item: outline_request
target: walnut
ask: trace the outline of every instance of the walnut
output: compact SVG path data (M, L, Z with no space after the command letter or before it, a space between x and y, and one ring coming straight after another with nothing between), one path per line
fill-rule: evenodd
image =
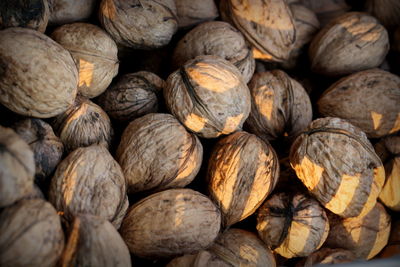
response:
M77 92L78 76L77 70L74 62L69 52L54 41L40 32L26 28L8 28L0 32L0 102L9 109L21 115L42 118L47 118L55 116L67 110L73 103Z
M168 114L152 113L139 118L130 123L124 131L122 135L120 143L117 150L116 157L123 171L127 181L128 191L131 193L150 190L161 190L174 187L183 187L190 183L198 173L202 162L203 150L202 146L198 138L193 134L188 132L172 115Z
M389 49L389 42L387 30L373 17L359 12L349 12L333 20L320 31L311 42L309 49L309 55L311 63L311 68L313 72L329 76L340 76L379 66L384 60Z
M0 201L0 207L4 207L12 204L13 203L29 194L33 189L33 184L35 169L34 155L31 149L27 143L10 128L7 128L0 126Z
M397 0L366 0L364 5L365 5L364 9L373 16L377 18L380 22L388 28L391 28L400 26L400 2Z
M244 219L254 213L256 209L260 206L274 188L277 182L279 174L279 165L277 156L273 148L269 143L265 143L254 135L244 132L236 132L219 140L215 146L210 156L207 175L208 190L211 198L221 210L223 223L224 228Z
M352 217L365 215L375 206L376 200L382 188L385 177L385 172L381 160L376 154L370 142L362 131L343 119L327 117L313 121L305 132L299 135L292 145L290 152L290 162L298 177L308 189L320 202L326 208L342 217Z
M127 47L131 47L137 49L152 49L161 47L167 45L170 41L172 36L177 29L176 7L173 0L166 0L162 1L158 0L102 0L100 4L99 13L99 19L103 27L113 38L118 44Z
M215 21L211 22L207 22L199 25L189 32L180 40L175 48L174 53L172 58L174 67L177 68L183 65L189 60L201 55L212 55L219 56L227 60L237 67L243 76L244 81L248 83L254 73L255 67L255 61L252 54L251 49L246 43L243 35L236 29L228 23L219 21Z
M257 222L257 230L260 237L273 251L286 258L299 257L307 256L320 248L327 238L329 230L329 226L328 219L324 210L316 200L303 194L276 193L264 203L258 211Z
M149 196L139 201L131 207L123 221L120 232L130 251L137 256L145 258L163 258L172 257L188 253L193 253L210 246L217 236L220 229L221 218L219 210L216 207L207 197L196 191L189 189L169 189Z
M352 8L346 3L346 0L322 0L324 1L318 0L300 0L299 3L305 6L317 14L318 19L323 27L324 26L334 19L345 13Z
M130 122L134 119L149 113L158 112L158 95L162 93L165 83L159 76L150 72L144 71L133 73L123 75L102 94L97 100L98 103L111 118L119 122Z
M328 89L323 94L317 102L319 112L324 116L339 117L345 119L365 132L369 138L377 138L400 131L400 77L388 72L378 69L373 69L362 71L343 78L335 83Z
M388 243L384 248L378 255L379 258L387 258L392 257L395 255L399 256L400 252L400 220L396 220L398 221L393 221L391 224L391 230Z
M307 257L305 263L304 262L304 267L310 267L319 264L323 265L324 264L341 264L351 262L356 260L356 256L350 251L345 249L338 248L334 249L328 248L322 248Z
M0 266L39 266L48 267L55 266L62 252L64 245L64 234L61 225L60 219L53 206L48 202L41 199L33 199L29 200L22 200L4 209L0 213Z
M184 0L175 0L176 8L177 9L178 25L179 28L184 28L193 26L201 23L207 21L213 20L219 16L217 7L215 4L214 0L204 0L200 1Z
M86 23L74 23L61 26L54 31L51 35L52 38L70 52L73 57L79 73L78 92L85 97L92 98L97 96L104 92L118 72L119 64L117 55L118 51L116 44L107 33L100 28L94 25Z
M232 264L229 263L225 261L210 251L206 250L202 250L195 254L187 254L175 258L166 265L166 267L206 267L210 266L217 267L232 267Z
M190 130L202 137L207 138L214 138L224 134L229 134L237 130L240 130L250 111L250 93L238 69L231 63L217 56L199 56L187 62L178 70L174 72L168 77L164 91L164 96L167 106L174 116Z
M128 207L128 201L126 191L125 179L119 165L112 157L106 148L100 145L94 145L84 148L79 148L70 153L57 167L56 171L51 181L49 196L49 200L62 215L66 222L72 222L73 216L82 213L96 215L108 220L118 229Z
M68 0L48 0L50 9L50 14L49 23L52 24L61 25L74 22L88 20L94 11L96 6L96 0L76 0L72 1Z

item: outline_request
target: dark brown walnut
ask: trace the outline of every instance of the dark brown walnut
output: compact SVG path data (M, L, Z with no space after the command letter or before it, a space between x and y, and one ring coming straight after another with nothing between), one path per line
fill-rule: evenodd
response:
M10 27L25 27L40 31L40 32L44 33L46 29L48 23L50 11L49 10L48 0L15 0L11 1L0 1L0 29L4 29Z
M391 217L385 210L384 206L380 203L376 203L375 207L368 212L365 216L361 217L360 216L349 218L341 218L331 213L328 214L330 227L331 227L328 237L326 241L326 246L334 248L342 248L352 251L357 258L362 259L371 259L381 251L385 247L388 242L391 226Z
M118 232L112 224L108 221L99 217L91 215L80 214L76 216L69 230L69 236L60 262L60 266L67 267L90 266L107 266L111 267L115 266L126 267L131 267L131 261L129 251L127 246Z
M219 56L230 62L238 68L242 75L245 83L248 83L254 73L255 67L255 61L251 49L246 42L242 34L236 29L228 23L219 21L201 23L189 32L180 40L175 48L172 59L174 67L177 68L185 64L189 60L201 55L212 55Z
M369 13L373 16L377 18L380 22L388 28L391 29L391 28L400 26L400 2L397 0L366 0L364 6L365 11Z
M388 243L382 251L378 254L378 258L387 258L400 255L400 220L398 220L391 223L391 230Z
M248 42L259 51L263 55L263 59L267 61L280 62L287 60L294 45L296 38L296 31L294 18L286 1L264 0L265 1L257 0L253 1L247 0L243 1L235 0L228 0L226 1L220 1L220 10L222 19L229 22L242 32ZM258 58L257 53L254 57Z
M362 131L346 121L338 118L327 117L313 121L307 129L293 142L290 152L290 162L298 177L308 189L319 201L326 208L342 217L352 217L365 215L374 207L385 180L385 173L383 165L380 159L376 154L370 142Z
M67 0L48 0L50 9L50 14L49 23L55 25L61 25L74 22L81 21L85 21L89 19L94 11L96 7L96 0L73 0L75 1Z
M113 38L118 44L127 47L138 49L155 49L167 45L170 41L177 28L176 6L174 0L166 0L162 1L158 0L102 0L100 4L99 13L99 19L102 26Z
M85 97L92 98L97 96L104 92L118 72L119 64L117 55L118 51L117 46L113 39L104 31L95 25L84 23L74 23L61 26L54 31L51 35L52 38L70 52L76 64L79 74L78 92Z
M400 211L400 149L400 135L395 136L388 136L382 139L375 146L375 150L377 154L381 159L384 164L386 177L384 185L379 195L380 201L388 208L395 211Z
M284 72L279 70L274 70L269 72L256 73L248 85L251 93L251 111L246 123L250 131L264 140L275 140L279 138L286 137L290 139L294 138L308 126L312 120L312 108L309 96L301 84L290 77Z
M328 89L323 94L317 102L319 112L324 116L339 117L345 119L365 132L369 138L377 138L400 131L400 77L388 72L378 69L373 69L362 71L343 78L335 83Z
M34 154L28 144L10 128L7 128L0 126L0 207L4 207L12 204L13 203L29 194L33 189L33 185L35 170Z
M201 23L206 21L210 21L216 19L219 15L217 7L214 0L193 1L191 0L175 0L175 3L177 11L178 27L183 28L190 27Z
M277 193L267 200L258 211L257 222L256 228L261 239L275 252L286 258L299 257L304 257L309 255L319 249L325 241L328 235L329 229L329 224L327 216L322 206L314 199L303 194Z
M174 72L168 77L164 91L164 97L168 108L175 117L190 130L200 136L206 138L214 138L224 134L229 134L235 131L240 130L250 111L251 104L249 90L237 68L229 62L219 57L208 55L206 56L199 56L187 62L178 70Z
M279 174L279 165L277 156L271 145L262 141L254 135L241 131L232 134L218 141L213 150L210 156L208 165L207 178L208 190L211 198L221 210L223 226L227 227L248 217L260 206L274 188L277 182Z
M190 189L169 189L149 196L139 201L131 207L123 221L120 232L131 253L143 258L164 258L173 257L184 254L194 253L210 246L219 233L221 220L220 212L210 199L198 192Z
M0 266L37 266L50 267L55 266L62 253L64 245L64 235L59 217L53 206L49 203L41 199L33 199L29 200L22 200L2 210L0 214Z
M309 50L309 55L312 71L323 75L332 76L338 76L350 74L355 72L377 67L383 62L389 49L389 43L388 34L385 28L373 17L363 13L355 12L349 12L333 20L327 25L315 36L310 45Z
M319 264L328 264L330 265L335 264L339 264L348 263L356 260L355 256L351 251L344 249L337 248L333 249L329 248L321 248L321 249L315 252L306 258L304 265L304 267L310 267Z
M168 188L179 187L183 187L190 183L196 176L200 168L203 155L203 149L199 139L193 134L188 132L171 114L151 113L137 119L130 123L124 131L116 153L116 157L122 169L127 182L128 192L133 193L150 190L158 191Z
M34 154L35 166L35 181L39 184L43 184L53 172L61 159L64 151L64 147L60 139L55 135L51 126L43 120L31 118L28 118L15 123L12 127L15 131L30 147Z
M129 122L136 118L149 113L158 112L158 96L162 93L165 83L160 77L153 73L145 71L141 71L139 72L126 74L119 77L117 81L110 86L96 101L112 119L121 122Z
M324 1L318 0L299 0L298 2L303 5L315 12L322 26L324 26L332 20L350 10L351 8L346 2L346 0L322 0Z
M37 31L26 28L8 28L0 32L0 103L11 110L21 115L42 118L47 118L55 116L67 110L73 103L77 92L78 74L75 64L69 52L60 45L45 35Z
M121 168L104 146L98 145L93 145L85 148L79 148L70 153L57 167L56 171L52 179L49 192L49 199L50 201L67 222L72 222L75 215L82 213L95 215L108 220L118 229L128 207L128 203L125 180Z
M65 112L56 117L53 121L53 127L63 143L66 151L69 152L79 147L89 146L93 144L103 144L108 147L111 141L113 132L110 120L107 114L97 105L84 97L78 96L75 101L73 106L72 106Z

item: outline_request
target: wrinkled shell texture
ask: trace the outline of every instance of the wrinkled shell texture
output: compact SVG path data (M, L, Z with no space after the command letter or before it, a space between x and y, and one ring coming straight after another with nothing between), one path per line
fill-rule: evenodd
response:
M189 61L178 70L172 73L168 78L166 87L164 91L164 97L168 108L175 117L190 130L202 137L207 138L214 138L224 134L229 134L235 131L240 130L250 111L251 106L249 90L237 68L227 61L219 57L213 56L199 56L194 59Z
M199 139L193 134L188 132L172 115L159 113L155 114L149 114L135 120L128 125L123 134L116 155L117 160L121 166L127 182L128 190L131 193L150 190L161 190L174 187L183 187L190 183L198 173L201 165L203 154L203 149Z
M378 69L373 69L362 71L341 79L326 90L317 103L319 112L324 116L339 117L345 119L365 132L369 138L377 138L400 131L400 77L388 72Z
M19 121L12 126L15 131L30 147L34 154L35 166L35 181L39 183L39 184L43 182L51 175L62 158L64 147L60 139L55 135L51 126L43 120L31 118Z
M102 143L108 146L110 143L113 132L110 120L107 114L97 105L87 99L82 97L78 97L75 102L74 105L65 112L58 116L53 121L53 127L65 146L66 151L71 151L79 147L88 146L94 144L98 144Z
M0 102L9 109L21 115L42 118L48 118L62 113L72 105L77 92L78 74L75 64L69 52L51 39L37 31L24 28L9 28L0 32Z
M111 267L116 266L123 267L127 267L131 266L131 261L129 251L127 246L118 232L110 222L101 218L95 216L82 214L75 217L64 252L61 262L63 266L104 266Z
M254 135L244 132L236 132L220 140L216 145L209 159L207 176L208 190L211 198L221 210L223 221L223 225L227 227L248 217L260 206L274 188L277 182L279 174L279 166L278 159L274 150L269 144L265 143Z
M351 7L347 5L346 0L322 0L324 1L318 0L300 0L299 2L316 13L319 21L320 21L321 25L323 26L327 24L332 20L348 11Z
M188 253L193 253L210 246L219 233L221 220L220 212L210 199L198 192L188 189L170 189L152 195L138 202L130 208L126 216L123 221L120 232L132 253L140 257L147 258L158 258L171 257Z
M263 53L267 55L267 60L271 61L280 62L287 60L295 42L296 36L296 32L294 19L289 7L285 1L267 0L247 0L243 1L235 0L228 0L226 1L220 1L220 9L222 19L229 22L242 32L249 43Z
M219 21L211 21L199 25L185 35L177 44L173 56L173 65L177 68L185 64L189 60L201 55L213 55L222 57L230 62L238 68L242 75L245 83L248 83L252 76L255 70L255 61L252 55L251 49L248 46L242 34L236 29L228 23Z
M60 25L74 22L87 20L91 16L95 9L97 0L48 0L49 4L50 11L50 15L49 24L55 24Z
M382 188L385 177L385 173L383 165L366 136L363 132L346 121L338 118L327 117L313 121L306 132L302 133L293 143L290 152L290 162L298 177L319 202L326 208L342 217L351 217L365 215L375 206L376 200Z
M330 76L337 76L349 74L359 71L379 66L383 61L389 49L389 41L388 34L385 28L373 17L363 13L353 12L349 12L333 20L320 31L310 44L309 53L311 64L311 68L314 72Z
M32 0L28 1L20 0L16 0L12 1L0 1L0 29L4 29L10 27L25 27L40 31L41 33L45 32L48 22L50 13L49 11L48 0Z
M35 171L34 155L28 144L11 129L0 126L0 207L5 207L24 197L32 190Z
M215 4L214 0L204 0L200 1L184 0L175 0L176 7L177 11L178 23L178 27L183 28L188 27L207 21L213 20L219 16L218 10Z
M354 254L350 251L345 249L336 248L336 249L327 248L323 248L319 250L308 256L305 262L304 267L310 267L314 265L321 264L341 264L354 261L356 258Z
M118 44L126 47L146 49L152 49L161 47L166 45L170 42L172 35L176 32L177 28L176 7L174 1L144 0L102 0L100 4L99 13L99 19L102 25Z
M250 114L246 123L250 131L264 140L274 140L285 135L290 138L294 138L308 126L312 120L312 108L310 99L307 93L300 83L289 77L285 72L278 70L256 73L253 77L249 84L251 95L252 104Z
M382 24L388 27L391 27L400 26L400 2L396 0L366 0L365 3L365 10L372 15L382 22Z
M385 210L384 206L379 203L377 203L373 209L363 217L341 218L332 214L329 217L329 221L331 229L325 244L329 247L343 248L351 251L355 254L356 258L363 259L371 259L383 249L388 242L391 226L391 217Z
M98 99L98 103L111 118L121 122L129 122L136 118L152 112L157 112L158 108L158 100L157 96L162 93L162 89L164 88L164 81L155 74L145 71L141 71L139 72L126 74L122 76L103 93Z
M64 245L64 234L61 225L60 219L55 210L50 203L40 199L23 200L1 211L0 216L0 266L37 266L50 267L55 265L61 255Z
M324 210L318 202L314 199L306 196L302 194L298 194L291 196L285 193L279 193L274 195L262 205L258 212L257 223L257 230L260 237L263 241L277 253L286 258L299 257L304 257L309 255L321 247L328 235L329 229L329 224L328 219Z
M51 36L52 38L70 52L75 61L79 74L78 92L85 97L92 98L97 96L104 92L118 72L119 64L117 55L118 51L117 46L113 39L103 30L97 26L86 23L74 23L61 26L54 31Z
M92 145L93 146L82 148L78 148L67 156L58 166L51 182L49 194L49 199L58 211L63 213L63 218L70 222L72 221L74 215L81 213L96 215L108 220L118 229L128 207L128 201L126 193L126 188L124 176L118 163L112 157L104 146Z

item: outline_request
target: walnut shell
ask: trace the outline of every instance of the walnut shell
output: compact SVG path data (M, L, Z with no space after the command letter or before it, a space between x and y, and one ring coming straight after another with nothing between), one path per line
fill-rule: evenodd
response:
M356 260L356 258L354 254L350 251L345 249L336 248L336 249L327 248L323 248L319 250L308 256L305 262L304 267L310 267L319 264L341 264L351 262Z
M309 55L311 63L311 68L313 72L329 76L337 76L344 75L371 68L378 67L384 60L389 50L389 43L388 34L385 28L373 17L363 13L355 12L349 12L333 20L320 31L311 42L309 49Z
M329 215L329 222L331 229L325 244L329 247L348 249L353 252L357 258L367 259L371 259L383 249L388 242L391 226L391 217L385 210L384 206L377 202L374 208L369 211L365 216L361 217L360 216L349 218L341 218L332 214Z
M377 138L400 131L400 77L388 72L378 69L373 69L362 71L343 78L326 90L317 102L319 112L324 116L339 117L345 119L365 132L369 138Z
M149 113L158 112L158 100L157 96L162 93L165 83L159 76L150 72L144 71L133 73L123 75L102 94L97 100L98 103L111 118L121 122L129 122L136 118Z
M64 244L64 235L59 217L51 204L41 199L33 199L29 200L22 200L2 210L0 214L0 266L35 266L48 267L55 266L63 250Z
M147 258L161 258L172 257L187 253L194 253L211 245L211 244L217 236L220 229L221 217L219 211L210 199L198 192L190 189L169 189L149 196L141 200L131 207L123 221L120 232L132 253L140 257Z
M232 264L229 263L225 261L210 251L206 250L202 250L195 254L186 254L182 256L178 257L175 258L166 265L166 267L206 267L210 266L215 267L232 267Z
M75 1L67 0L48 0L50 9L50 14L49 23L52 24L61 25L74 22L88 20L94 11L96 6L96 0L73 0Z
M118 44L127 47L138 49L155 49L167 45L170 41L177 28L176 7L173 0L164 1L156 0L102 0L100 4L99 13L99 20L103 27L113 38Z
M274 195L262 205L258 212L256 228L261 239L275 252L286 258L299 257L307 256L320 248L327 238L329 230L329 225L327 216L324 210L319 203L315 199L299 193L292 195L285 193L279 193Z
M373 16L377 18L380 22L388 28L397 27L395 26L400 26L400 2L397 0L366 0L364 5L365 10Z
M203 150L202 146L198 138L193 134L188 132L171 114L152 113L139 118L130 123L124 131L116 153L117 160L121 166L127 182L128 191L131 193L150 190L161 190L174 187L183 187L190 183L198 173L202 162Z
M332 20L336 18L350 10L351 8L346 2L346 0L322 0L324 1L318 0L300 0L299 3L305 6L310 9L317 14L318 19L322 25L320 26L324 26Z
M208 190L211 198L221 210L223 223L223 227L227 227L248 217L260 206L274 188L277 182L279 174L279 165L277 156L273 148L269 143L265 143L254 135L244 132L236 132L219 140L215 146L210 156L209 161L207 174Z
M0 126L0 207L4 207L12 204L13 203L29 194L33 189L33 184L35 169L34 155L31 149L27 143L10 128L7 128Z
M73 103L77 92L78 76L77 70L74 62L68 51L63 48L53 40L37 31L26 28L8 28L0 32L0 102L9 109L21 115L42 118L47 118L55 116L67 110Z
M219 16L218 10L215 4L214 0L204 0L200 1L184 0L175 0L176 10L177 8L178 27L183 28L190 27L201 23L207 21L213 20Z
M107 266L112 267L114 266L127 267L131 266L131 261L129 251L127 246L118 232L110 222L97 216L87 215L82 214L75 217L71 227L68 240L61 261L61 266L67 267L80 266Z
M266 61L280 62L287 60L295 42L296 36L296 32L294 18L286 1L264 0L247 0L243 1L235 0L229 0L225 1L220 1L220 10L222 19L229 22L242 32L249 43L262 53L267 55Z
M30 147L34 154L35 166L36 171L35 174L35 182L42 185L53 172L58 164L61 160L64 151L64 147L60 139L55 135L51 126L44 121L40 119L29 118L17 122L12 126L15 131Z
M174 72L168 77L164 91L164 96L167 106L174 116L191 131L205 138L214 138L224 134L229 134L235 131L240 130L250 111L250 94L246 84L244 82L242 76L236 67L229 62L219 57L207 55L209 56L199 56L194 59L189 61L178 70Z
M46 29L50 15L48 1L46 0L32 0L28 1L24 0L14 0L12 1L1 1L0 6L0 29L11 27L25 27L33 29L44 33Z
M110 84L112 80L118 73L119 63L117 55L118 51L117 46L113 39L104 31L100 28L94 25L86 23L74 23L61 26L54 31L51 35L52 38L70 52L76 64L79 74L78 92L85 97L92 98L97 96L104 92Z
M56 117L53 121L53 126L65 147L66 151L71 151L79 147L89 146L93 144L103 144L107 146L110 144L113 132L110 120L108 116L100 107L84 97L77 97L74 105L65 112Z
M289 139L293 139L311 123L312 119L312 108L310 98L302 85L290 77L285 72L278 70L274 70L269 72L256 73L253 77L249 84L249 88L251 93L252 104L251 111L246 123L250 131L266 141L267 140L271 141L287 135Z
M219 21L215 21L211 22L207 22L199 25L186 34L178 43L176 47L172 58L174 67L177 68L185 64L189 60L201 55L214 55L226 59L238 68L242 75L245 83L248 83L254 73L255 67L255 61L252 54L251 49L247 44L242 34L236 29L228 23Z
M342 217L352 217L365 215L375 206L376 200L382 188L385 177L385 173L383 165L366 136L363 132L346 121L338 118L327 117L313 121L305 132L298 136L292 145L290 152L290 162L298 177L308 189L320 202L326 208Z
M128 201L126 191L125 179L119 165L112 157L106 148L100 145L93 145L85 148L79 148L70 153L58 166L51 182L49 194L49 200L62 215L67 222L71 222L74 215L81 213L96 215L108 220L118 229L128 207Z

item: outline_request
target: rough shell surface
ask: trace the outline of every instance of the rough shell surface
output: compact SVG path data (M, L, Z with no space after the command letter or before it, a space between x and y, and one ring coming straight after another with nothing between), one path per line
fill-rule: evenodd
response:
M89 19L96 7L97 1L95 0L48 0L49 4L50 12L50 16L49 23L52 24L61 25Z
M237 68L227 61L219 57L213 56L199 56L194 59L189 61L178 70L174 72L168 77L166 87L164 91L164 97L168 108L175 117L190 130L202 137L207 138L214 138L224 134L229 134L240 129L248 116L251 104L249 90Z
M184 0L175 0L176 7L177 11L178 25L179 28L183 28L193 26L200 23L213 20L219 16L218 10L214 0L204 0L200 1Z
M41 199L34 199L30 200L22 200L2 210L0 214L0 266L39 266L48 267L55 266L63 250L64 244L64 235L59 217L55 210L51 204Z
M9 109L21 115L42 118L47 118L55 116L67 110L73 103L77 92L78 74L75 64L69 52L47 36L37 31L25 28L9 28L0 32L0 102Z
M338 117L345 119L365 132L369 138L377 138L400 131L400 77L391 73L378 69L373 69L362 71L343 78L326 90L317 102L319 111L323 116Z
M319 250L308 256L305 262L304 267L310 267L319 264L341 264L351 262L356 260L356 256L350 251L345 249L335 248L336 249L327 248L323 248Z
M126 191L125 179L120 167L104 146L96 145L83 148L79 148L70 153L58 166L51 182L49 194L49 199L56 209L63 214L63 218L68 222L72 222L73 216L82 213L96 215L108 220L118 229L128 207L128 201Z
M79 75L78 92L85 97L92 98L97 96L104 92L110 84L112 80L118 73L119 63L117 55L118 51L117 46L113 39L102 29L95 25L84 23L74 23L61 26L54 31L51 35L52 38L70 52L74 60L78 70Z
M211 198L221 210L223 222L223 226L227 227L248 217L260 206L274 188L277 182L279 174L279 165L277 156L274 150L269 143L265 143L254 135L244 132L236 132L218 141L210 155L207 176L208 190Z
M210 199L198 192L188 189L170 189L149 196L131 207L123 221L120 232L132 253L140 257L147 258L161 258L172 257L188 253L194 253L202 249L208 248L218 235L220 229L221 217L219 211Z
M327 117L313 121L305 132L298 136L292 145L290 152L290 162L298 177L319 202L326 208L342 217L352 217L365 215L375 206L376 200L382 188L385 177L385 173L383 165L366 136L363 132L346 121L338 118Z

